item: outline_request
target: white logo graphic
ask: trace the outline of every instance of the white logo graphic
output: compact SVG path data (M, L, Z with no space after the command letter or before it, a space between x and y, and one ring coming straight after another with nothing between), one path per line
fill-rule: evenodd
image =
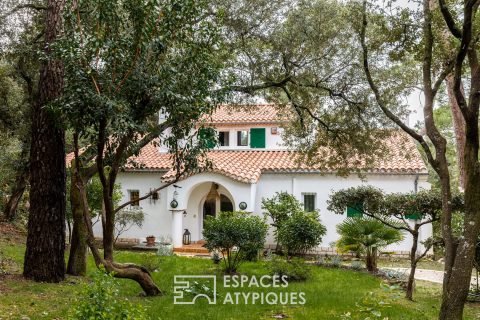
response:
M195 304L197 299L202 297L206 298L209 304L216 304L216 277L213 275L174 275L174 304L182 304L186 305L191 304ZM213 288L213 292L210 295L205 293L197 293L190 296L188 293L192 286L191 281L197 284L200 279L203 283L207 282Z

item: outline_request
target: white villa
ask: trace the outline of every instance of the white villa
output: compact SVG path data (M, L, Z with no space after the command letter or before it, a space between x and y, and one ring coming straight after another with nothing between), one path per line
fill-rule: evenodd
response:
M302 202L307 210L319 209L322 222L328 230L319 250L328 250L329 244L337 239L336 227L348 214L338 215L327 210L327 200L332 191L365 184L369 184L380 188L387 192L410 192L422 188L429 188L427 181L427 170L413 142L409 140L406 144L392 142L388 144L391 154L373 167L363 170L367 180L361 180L356 173L346 177L335 176L335 172L326 172L316 168L297 163L294 158L295 152L287 149L282 143L282 124L273 105L265 104L256 106L255 111L233 110L225 106L219 108L208 121L218 131L219 145L207 153L213 164L211 170L193 175L167 187L149 198L138 203L145 213L145 221L142 228L132 228L122 235L122 238L136 238L142 241L149 235L170 237L175 248L182 247L182 238L185 228L189 230L193 242L202 240L203 223L206 216L215 215L220 211L242 210L263 216L261 205L262 198L272 197L276 192L285 191L292 194ZM134 160L141 165L141 169L129 167L118 175L118 181L121 185L124 201L133 200L168 182L174 174L167 151L164 147L151 144L144 148ZM410 235L405 235L405 241L388 249L394 251L408 251L411 243ZM421 241L432 235L431 226L421 228ZM274 240L271 233L267 239L267 244L273 244Z

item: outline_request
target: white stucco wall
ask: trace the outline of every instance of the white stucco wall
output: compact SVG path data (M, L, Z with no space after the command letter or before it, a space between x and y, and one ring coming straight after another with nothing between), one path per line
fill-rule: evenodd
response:
M155 201L147 199L140 202L140 206L145 214L145 221L141 229L135 226L120 236L123 238L140 238L141 242L146 236L151 235L159 236L161 235L171 237L172 214L167 209L166 201L167 199L167 190L164 189L159 192L159 199ZM129 190L139 190L141 196L162 185L160 180L163 173L159 172L123 172L118 175L117 181L121 186L123 197L119 203L129 202ZM100 222L94 226L95 235L101 237L102 232Z
M248 146L237 146L237 131L245 130L249 131L249 129L254 128L266 128L265 149L260 150L271 149L286 149L286 147L283 143L282 136L283 129L277 125L267 124L249 124L244 126L240 125L237 125L233 127L231 125L227 126L216 126L217 131L229 131L229 147L216 147L221 150L236 149L250 149L249 145L250 143L250 133L248 139ZM277 134L272 134L272 127L277 127Z
M261 214L261 199L271 197L278 191L285 191L294 195L303 203L303 198L302 193L316 193L316 208L319 210L322 223L327 227L327 233L324 237L321 246L324 247L329 247L330 243L337 240L336 225L342 222L346 217L346 215L337 215L327 210L327 201L331 193L338 190L362 185L371 185L380 188L386 192L409 192L414 191L414 187L415 175L368 175L366 180L362 181L358 176L354 175L344 178L333 175L307 174L269 174L267 173L262 175L257 187L257 195L256 206L254 211ZM405 240L398 244L390 246L388 249L398 251L406 251L410 249L411 241L409 234L405 234ZM424 226L421 230L421 239L427 239L431 234L431 226ZM419 178L418 188L429 188L429 184L425 182L425 176ZM273 243L273 236L270 234L267 242Z
M337 215L327 210L327 201L331 192L350 187L369 184L380 188L387 192L409 192L414 190L416 175L390 175L384 174L368 175L364 182L355 175L345 178L329 174L325 175L308 173L302 174L290 174L264 173L257 184L252 184L240 182L219 174L207 173L202 173L176 183L178 195L175 197L178 202L177 212L185 210L186 214L182 216L182 223L175 232L172 229L172 213L170 203L174 196L175 187L170 186L160 192L157 202L147 199L139 203L146 215L144 224L142 228L133 227L121 236L125 237L138 238L142 241L149 235L173 237L174 233L181 233L187 227L192 234L192 240L197 241L203 238L201 234L203 214L202 209L204 199L210 189L212 182L219 185L218 193L224 194L232 200L233 206L237 211L240 202L247 202L247 210L262 216L261 199L271 197L278 191L285 191L293 194L303 203L302 193L316 193L316 206L319 211L322 222L327 228L327 232L320 247L329 247L330 243L337 240L336 225L345 219L346 215ZM161 185L160 179L163 173L159 172L125 172L119 174L118 181L121 185L123 196L122 202L129 200L129 190L140 190L140 196ZM405 239L402 243L390 246L387 250L398 251L408 251L411 244L410 234L405 234ZM421 240L431 236L431 226L426 225L421 228ZM429 184L425 182L426 176L419 176L418 188L429 188ZM101 237L101 226L97 223L95 230L97 235ZM267 244L274 244L272 233L267 240Z

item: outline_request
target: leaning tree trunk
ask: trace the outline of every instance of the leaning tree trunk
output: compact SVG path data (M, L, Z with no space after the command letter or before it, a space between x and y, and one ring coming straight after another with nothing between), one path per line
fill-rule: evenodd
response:
M17 174L14 185L11 192L11 195L4 209L4 216L7 221L12 221L16 219L17 213L17 209L25 190L27 186L28 178L28 168L22 168Z
M64 251L65 247L65 192L66 188L65 173L65 142L64 131L60 127L55 118L45 107L50 102L59 96L63 87L63 66L61 62L56 60L46 60L40 68L39 89L39 98L33 106L32 119L32 135L30 157L30 211L28 227L27 245L24 262L24 276L39 281L58 282L64 279L65 271ZM45 52L48 58L51 54L49 46L54 42L60 32L62 25L61 16L64 0L48 0L47 5L44 36L45 40Z
M87 233L87 243L91 250L95 263L97 267L103 266L109 272L113 272L115 277L129 279L136 281L142 288L147 296L154 296L159 295L162 293L153 280L150 273L146 268L132 264L122 264L114 262L113 259L106 259L102 257L100 252L96 246L92 224L91 220L91 216L89 212L86 194L84 186L80 179L80 183L71 186L72 188L76 188L81 197L83 214L84 221Z
M77 176L72 172L71 179L71 183L70 198L73 222L73 229L70 248L70 253L67 268L67 273L71 275L85 275L87 270L87 229L84 220L81 195L77 187Z

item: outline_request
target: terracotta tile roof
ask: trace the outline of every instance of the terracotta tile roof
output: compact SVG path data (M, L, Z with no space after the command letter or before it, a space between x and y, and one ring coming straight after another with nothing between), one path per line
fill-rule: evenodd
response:
M243 105L239 106L227 105L220 105L211 116L204 118L204 121L211 124L230 124L275 123L281 122L281 118L274 104L258 104L254 105Z
M209 172L219 173L235 180L247 183L254 183L258 181L262 173L266 172L283 173L306 172L320 172L324 173L335 172L335 168L326 168L319 165L309 165L297 161L298 153L293 151L281 150L216 150L207 152L207 157L212 161L212 167ZM417 150L415 145L410 138L401 143L395 143L399 140L393 137L391 142L387 142L389 154L370 167L360 168L363 173L388 173L392 174L415 173L426 173L426 167ZM163 153L159 153L157 148L152 144L145 147L138 157L133 158L140 166L140 170L167 171L161 180L168 181L174 178L175 172L171 168L171 155ZM132 171L138 170L130 165L125 170Z

